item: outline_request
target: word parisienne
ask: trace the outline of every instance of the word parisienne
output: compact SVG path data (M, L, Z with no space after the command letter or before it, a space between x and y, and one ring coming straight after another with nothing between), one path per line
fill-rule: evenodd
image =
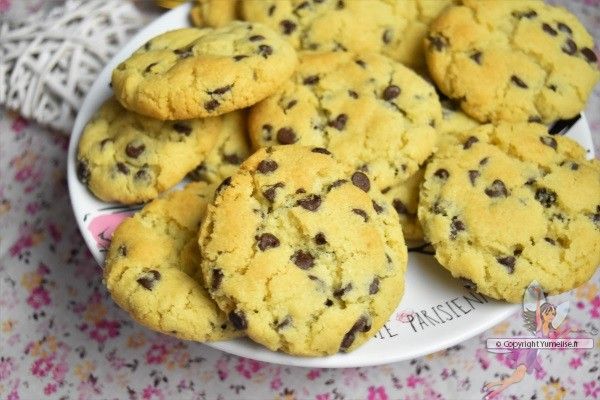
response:
M462 317L468 314L481 304L488 303L488 299L483 295L469 290L469 294L453 298L429 308L411 312L404 315L401 321L409 326L414 333L425 330L425 329L442 325L448 322ZM382 328L375 336L377 339L386 339L393 338L399 334L391 328L388 322Z

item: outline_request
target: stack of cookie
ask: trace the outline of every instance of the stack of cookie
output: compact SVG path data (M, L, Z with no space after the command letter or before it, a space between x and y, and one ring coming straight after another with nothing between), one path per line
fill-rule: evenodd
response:
M430 241L441 265L489 297L516 302L533 279L551 294L568 290L588 280L600 262L600 165L585 159L585 151L570 139L550 135L545 124L578 115L599 75L592 40L580 23L566 11L537 1L314 0L246 1L201 1L192 10L192 20L204 27L180 29L153 38L113 71L114 95L86 126L78 148L78 177L99 199L127 204L151 202L116 230L106 259L105 282L115 301L141 323L155 330L196 341L218 340L244 335L271 349L298 355L318 356L353 350L370 338L385 323L402 298L407 260L405 239ZM192 182L180 191L171 191L186 175Z

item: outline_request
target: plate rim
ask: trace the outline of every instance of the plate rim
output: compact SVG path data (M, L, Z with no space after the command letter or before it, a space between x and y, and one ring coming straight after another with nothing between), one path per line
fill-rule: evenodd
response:
M289 355L281 352L275 352L265 349L257 353L253 347L239 343L250 339L246 338L204 343L189 341L185 341L190 343L204 345L227 353L260 361L276 364L310 368L354 368L388 364L415 358L443 350L481 334L490 328L505 320L519 308L519 304L505 303L504 308L496 313L494 317L477 326L476 330L469 330L463 329L459 335L454 335L447 339L435 342L435 345L428 345L417 347L415 351L392 355L386 359L361 358L351 358L352 353L348 353L348 361L345 354L325 357L302 357ZM111 58L101 70L85 97L77 114L69 140L67 160L67 182L71 206L79 231L95 261L102 267L102 263L95 253L96 244L87 232L84 220L83 210L76 206L77 202L74 188L81 185L76 175L76 152L78 143L87 120L84 121L83 111L98 98L98 92L104 83L102 78L126 47L133 47L133 43L147 40L150 35L155 36L152 31L170 19L178 18L183 14L187 15L191 7L191 3L185 3L163 14L144 27L127 41ZM582 119L587 129L587 139L591 140L591 133L585 116L582 112ZM593 145L587 155L595 156ZM170 29L175 29L179 28L172 25Z

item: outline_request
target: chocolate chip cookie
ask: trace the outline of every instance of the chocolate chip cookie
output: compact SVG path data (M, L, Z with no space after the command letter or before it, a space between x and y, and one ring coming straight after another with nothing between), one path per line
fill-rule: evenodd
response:
M484 0L465 0L465 6L453 6L444 11L431 25L425 43L427 63L431 76L444 94L460 102L462 109L471 116L482 122L540 122L548 124L558 119L567 119L575 116L582 111L589 95L600 76L592 38L577 18L564 9L547 5L540 1Z
M107 287L114 300L138 322L152 329L184 339L204 342L236 337L241 335L211 299L205 288L201 277L197 272L197 266L200 262L200 254L197 242L197 231L205 216L207 204L212 200L215 187L202 183L191 183L181 191L173 192L151 202L140 211L123 222L115 232L107 255L104 274Z
M236 175L223 181L202 227L199 240L202 256L201 268L210 293L235 327L268 348L298 355L319 356L352 350L372 337L385 322L396 307L402 295L407 256L401 229L393 210L383 199L373 198L366 193L371 179L363 171L348 175L326 148L297 146L268 147L259 150L243 163Z
M515 124L485 125L460 134L461 142L437 152L427 167L420 195L418 214L426 236L435 248L437 260L456 277L465 278L471 281L478 291L493 298L516 302L522 301L524 291L533 280L537 280L548 294L557 294L576 287L589 279L600 263L600 162L586 160L584 150L572 140L561 136L550 136L543 124Z
M114 201L126 204L141 203L154 198L160 193L175 185L201 162L217 141L222 124L220 117L165 122L137 114L123 108L113 97L105 102L88 123L83 132L78 146L77 163L77 173L79 180L87 186L101 200L110 202Z
M297 62L295 51L283 38L264 25L235 21L220 28L187 28L167 32L150 40L123 62L113 71L112 82L116 97L125 107L138 113L162 120L187 119L219 115L254 104L272 93L292 74Z
M188 174L188 178L197 181L202 181L212 183L220 183L222 180L236 172L240 165L251 153L246 126L246 113L243 111L237 111L222 115L222 126L218 137L217 142L201 164Z
M422 45L429 23L447 6L458 3L458 0L396 0L392 1L372 0L324 0L320 1L298 0L270 0L266 1L242 1L241 6L242 16L247 20L263 23L277 31L297 49L315 51L346 51L360 53L371 51L383 53L397 61L414 68L421 68L425 65Z

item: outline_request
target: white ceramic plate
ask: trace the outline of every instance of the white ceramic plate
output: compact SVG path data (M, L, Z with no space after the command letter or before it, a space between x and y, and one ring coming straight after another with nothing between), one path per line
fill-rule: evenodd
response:
M517 306L491 300L467 290L445 270L439 266L431 255L411 251L406 282L406 291L401 303L384 328L369 342L352 353L319 358L296 357L270 351L246 339L241 339L207 344L212 347L237 355L268 362L307 367L355 367L389 363L416 357L447 348L480 333L500 322L517 310ZM90 90L78 114L72 134L68 156L68 181L71 199L76 219L85 240L98 263L102 265L106 246L115 227L124 218L132 213L134 209L98 201L76 177L76 149L82 129L97 109L112 94L109 85L112 70L135 50L153 37L168 30L189 26L188 17L189 3L168 12L141 31L107 64ZM584 116L570 130L568 135L579 142L593 156L593 147L587 123Z

